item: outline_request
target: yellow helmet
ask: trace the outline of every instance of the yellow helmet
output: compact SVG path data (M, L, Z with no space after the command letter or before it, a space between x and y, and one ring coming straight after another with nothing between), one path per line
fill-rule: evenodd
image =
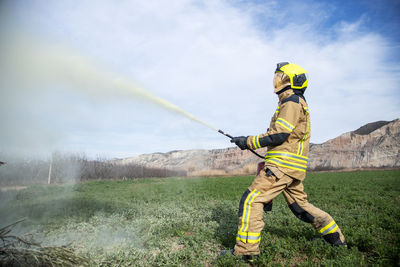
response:
M277 64L277 67L275 73L281 73L285 74L289 77L290 81L290 85L292 89L301 89L305 90L307 88L308 84L308 79L306 75L307 72L301 67L293 63L283 62Z

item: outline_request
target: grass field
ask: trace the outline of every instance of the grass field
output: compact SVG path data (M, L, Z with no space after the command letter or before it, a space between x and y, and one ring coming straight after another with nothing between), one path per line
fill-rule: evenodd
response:
M254 178L247 176L226 178L158 178L123 181L99 181L69 185L33 186L23 190L2 192L0 196L0 227L24 217L28 218L14 229L17 234L29 233L45 245L64 245L70 243L77 254L89 257L93 265L114 266L150 266L171 265L209 266L246 265L232 257L216 259L221 249L228 249L234 247L237 224L237 208L241 195ZM324 243L311 226L294 217L281 195L274 200L273 210L264 216L266 224L262 234L261 255L256 261L257 266L290 265L308 266L323 265L382 265L386 266L400 265L400 171L370 171L342 173L310 173L304 183L309 201L332 215L341 228L347 240L349 248L337 248Z

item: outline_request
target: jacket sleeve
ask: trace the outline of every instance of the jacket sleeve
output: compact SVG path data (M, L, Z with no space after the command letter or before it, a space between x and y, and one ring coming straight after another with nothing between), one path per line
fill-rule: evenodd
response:
M267 146L277 146L281 144L286 141L292 132L295 128L299 118L301 109L301 105L297 102L293 101L288 101L280 105L279 113L275 121L273 118L267 133L254 136L249 136L247 139L247 146L252 149L256 149Z

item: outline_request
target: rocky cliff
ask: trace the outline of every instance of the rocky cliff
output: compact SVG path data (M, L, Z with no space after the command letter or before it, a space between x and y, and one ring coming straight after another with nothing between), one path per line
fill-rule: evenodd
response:
M389 122L381 121L365 125L354 131L346 133L334 139L328 141L322 144L312 145L310 149L310 156L309 169L314 170L347 169L374 168L393 168L400 167L400 119Z
M243 151L235 147L230 148L209 150L194 150L174 151L163 153L144 154L137 157L118 160L116 162L123 164L130 163L134 163L150 167L159 167L161 166L170 169L181 169L187 171L188 175L192 176L201 175L215 175L238 174L254 173L255 172L257 161L263 160L256 157L248 150Z
M354 131L343 134L338 137L321 144L311 144L310 151L309 170L343 170L373 168L400 168L400 118L390 122L382 121L367 124ZM147 154L132 158L128 158L115 161L121 164L132 162L146 166L153 167L162 167L170 169L181 169L187 171L189 175L216 175L239 174L255 174L257 163L262 160L253 155L250 151L243 151L235 147L225 149L173 151L166 153L159 153ZM265 154L265 149L256 150L260 154Z

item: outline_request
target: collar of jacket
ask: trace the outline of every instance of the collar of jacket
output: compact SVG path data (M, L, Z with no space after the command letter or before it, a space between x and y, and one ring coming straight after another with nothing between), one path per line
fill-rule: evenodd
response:
M294 94L295 94L293 90L294 89L287 88L289 89L285 90L279 94L278 93L279 102L281 102Z

